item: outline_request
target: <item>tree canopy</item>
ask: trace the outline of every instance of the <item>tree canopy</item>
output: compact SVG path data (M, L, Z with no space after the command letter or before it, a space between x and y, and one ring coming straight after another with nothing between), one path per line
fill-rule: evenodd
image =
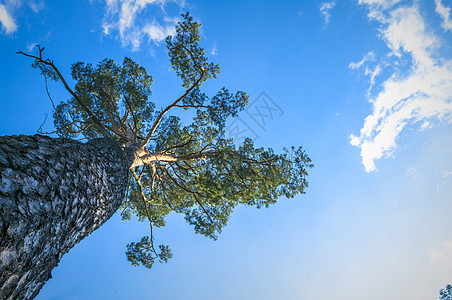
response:
M189 224L194 226L195 232L216 239L236 206L241 204L258 207L267 207L282 196L289 198L304 192L307 185L307 170L312 167L311 161L302 148L289 147L279 155L272 150L255 147L251 139L247 139L239 146L225 136L225 125L228 118L236 116L248 104L248 95L242 91L231 92L224 87L213 96L206 95L200 88L207 79L215 79L220 70L217 64L209 62L204 50L200 45L199 25L187 12L177 26L175 36L170 36L165 40L173 69L182 82L183 94L168 105L159 109L150 99L153 80L146 70L129 58L125 58L121 66L111 59L105 59L95 66L89 63L78 62L72 65L72 77L76 83L73 90L52 61L43 57L43 48L39 47L39 55L22 54L34 59L33 67L39 68L45 79L60 80L72 97L58 104L53 112L55 132L61 137L86 139L111 138L134 151L137 157L131 168L130 182L126 197L121 208L121 216L125 221L135 215L142 221L148 220L151 226L151 236L129 244L126 252L128 260L134 265L142 264L150 269L156 258L165 263L172 255L169 246L160 245L158 251L154 248L152 226L160 227L165 225L165 218L170 212L182 213ZM178 109L193 110L192 122L182 122L179 116L167 113Z

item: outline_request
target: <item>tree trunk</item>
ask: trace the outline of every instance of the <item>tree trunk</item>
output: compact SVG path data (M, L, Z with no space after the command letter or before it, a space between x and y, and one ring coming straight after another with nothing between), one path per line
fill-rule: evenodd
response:
M54 139L36 134L35 136L0 136L0 250L0 299L32 299L37 295L44 284L51 276L52 269L56 267L62 256L85 237L98 228L114 214L123 200L127 186L129 168L133 160L133 154L121 147L114 141L105 139L96 139L84 144L76 141L65 139Z

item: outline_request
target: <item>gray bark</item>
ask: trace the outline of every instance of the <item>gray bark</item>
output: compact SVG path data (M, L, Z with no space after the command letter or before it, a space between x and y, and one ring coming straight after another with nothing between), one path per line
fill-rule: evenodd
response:
M130 151L125 150L112 140L96 139L84 144L76 141L64 139L55 139L38 135L33 136L0 136L0 299L32 299L37 295L44 284L51 276L52 269L57 266L62 256L85 237L98 228L113 215L123 201L127 185L129 168L134 158Z

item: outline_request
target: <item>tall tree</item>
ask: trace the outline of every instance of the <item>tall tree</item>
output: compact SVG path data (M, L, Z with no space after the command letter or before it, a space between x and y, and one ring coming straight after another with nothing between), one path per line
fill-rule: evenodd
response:
M0 252L2 272L0 276L1 299L33 298L39 291L64 253L102 224L120 208L123 220L135 216L150 223L150 235L127 245L126 258L134 265L143 265L150 268L156 259L164 263L172 256L170 247L163 245L155 246L151 228L164 226L166 216L171 212L182 213L189 224L194 226L195 232L216 239L236 206L240 204L266 208L282 196L290 198L304 191L307 186L307 169L312 167L311 161L301 147L286 149L279 155L271 149L256 148L251 140L247 139L239 146L225 136L225 123L228 117L235 117L248 104L248 96L243 92L232 93L224 87L211 98L201 91L201 84L219 74L219 65L208 62L203 48L199 44L199 26L187 12L177 26L175 36L167 38L166 42L173 69L181 80L184 93L159 110L149 98L153 79L144 68L126 57L121 66L107 58L96 66L79 62L72 65L72 76L76 83L72 89L52 60L43 57L44 48L40 48L37 55L18 52L33 59L33 67L40 69L45 78L62 82L72 98L55 106L54 116L55 133L61 138L13 136L0 138L0 169L2 176L0 191ZM181 109L194 111L192 121L187 124L170 112ZM76 139L88 140L84 144Z

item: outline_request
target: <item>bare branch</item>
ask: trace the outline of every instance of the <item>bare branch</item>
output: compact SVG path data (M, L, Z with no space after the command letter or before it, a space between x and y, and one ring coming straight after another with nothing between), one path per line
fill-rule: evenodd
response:
M181 161L199 160L199 159L203 160L210 156L219 153L214 151L204 152L200 152L202 151L186 156L176 156L158 153L149 153L142 156L135 160L130 169L140 166L149 164L156 161L165 163Z
M141 199L145 207L146 214L150 223L151 239L151 247L154 253L158 256L158 255L154 247L153 240L153 228L151 219L149 214L148 205L147 206L148 201L145 195L144 190L142 186L141 181L136 172L133 168L132 171L132 173L138 184L142 198Z
M45 118L43 122L38 129L37 132L41 134L46 134L42 132L42 127L45 123L47 119L48 115L49 114L45 113Z
M48 83L47 78L48 77L44 76L45 82L45 86L46 92L48 96L49 100L50 99L52 106L56 113L57 115L57 111L56 109L52 98L49 92L48 87Z
M41 48L38 44L39 53L39 57L33 55L27 54L19 50L17 53L34 59L43 64L51 67L55 72L60 80L62 81L65 88L74 98L85 111L89 115L93 122L98 128L104 136L109 136L108 128L111 132L113 130L101 122L91 111L81 100L75 92L70 88L65 79L62 75L59 70L50 59L43 60L42 53L45 47Z
M58 129L52 132L39 132L42 134L46 134L48 135L57 133L65 129L67 129L70 134L72 134L76 135L80 134L86 130L93 125L92 123L88 123L85 127L81 127L77 126L78 127L78 131L72 131L68 129L69 126L74 125L75 125L76 122L81 122L79 121L74 121L70 123L65 125L65 126Z
M184 46L182 46L189 54L194 64L195 68L197 68L200 72L200 77L194 82L190 88L186 90L184 94L177 99L171 104L166 107L157 117L144 141L141 145L141 147L146 147L155 131L160 123L164 115L172 108L176 107L180 101L184 99L195 87L199 85L204 76L204 70L202 67L198 66L194 57L192 53Z

